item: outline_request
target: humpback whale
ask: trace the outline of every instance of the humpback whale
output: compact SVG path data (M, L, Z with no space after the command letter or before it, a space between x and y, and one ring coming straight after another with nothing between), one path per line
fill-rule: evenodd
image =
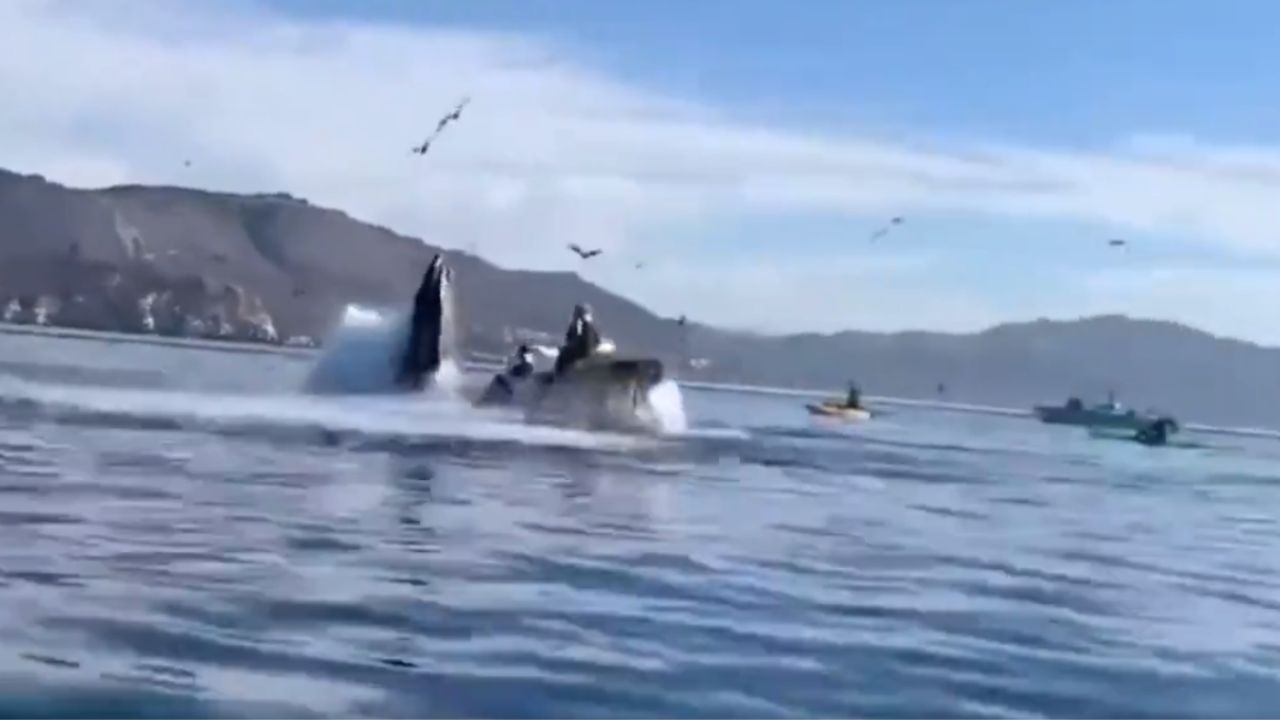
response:
M370 320L350 323L333 343L326 343L326 351L313 369L307 386L313 391L327 393L417 393L440 383L441 368L457 363L452 272L441 254L434 256L425 272L408 313L398 313L393 321ZM463 393L473 406L517 411L527 422L630 432L662 432L663 420L652 404L649 393L664 380L664 366L658 359L617 357L608 341L599 341L594 351L556 370L501 372L480 392Z
M321 394L398 394L423 391L439 383L441 370L447 365L456 370L456 347L454 329L452 274L441 255L436 255L425 270L409 311L389 313L386 317L371 308L348 306L346 315L334 334L325 340L323 353L310 370L305 386L309 392Z
M443 255L437 253L429 264L415 296L409 322L409 332L399 363L396 378L397 385L403 389L412 391L421 390L428 384L445 360L453 357L455 345L452 290L452 270L445 264Z

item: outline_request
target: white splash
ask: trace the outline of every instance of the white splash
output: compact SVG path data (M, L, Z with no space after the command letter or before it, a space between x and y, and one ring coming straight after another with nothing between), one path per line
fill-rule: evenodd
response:
M386 314L370 308L350 305L345 310L342 322L326 341L323 353L312 368L305 383L305 389L310 392L328 394L368 394L394 391L398 363L408 338L410 314L404 312ZM457 390L463 375L454 362L446 360L436 374L434 387L451 392Z
M449 402L407 402L403 396L374 397L241 394L71 386L32 382L0 374L0 399L30 402L45 421L73 423L87 417L101 423L103 412L127 428L130 420L169 420L186 431L231 432L242 434L249 429L265 438L297 436L310 437L320 430L351 435L356 438L396 438L408 441L428 441L434 438L463 438L485 442L513 442L528 446L621 450L643 447L646 439L617 434L548 427L532 427L519 423L493 421L465 405Z
M648 401L654 412L663 432L669 434L682 433L687 430L687 420L684 408L682 394L678 384L671 380L664 380L650 389L648 395Z
M374 326L382 324L384 320L383 314L375 309L365 307L355 304L350 304L345 308L341 326Z

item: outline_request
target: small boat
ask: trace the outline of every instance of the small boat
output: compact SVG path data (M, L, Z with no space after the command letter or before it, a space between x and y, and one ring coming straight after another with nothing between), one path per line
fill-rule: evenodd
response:
M1122 429L1136 431L1142 429L1158 419L1156 415L1139 413L1131 408L1124 408L1112 398L1087 408L1080 399L1072 397L1062 406L1035 406L1034 412L1043 423L1089 427Z
M859 408L849 407L837 401L825 401L818 404L806 404L806 408L811 415L836 418L853 421L862 421L871 419L872 415L871 411L865 408Z

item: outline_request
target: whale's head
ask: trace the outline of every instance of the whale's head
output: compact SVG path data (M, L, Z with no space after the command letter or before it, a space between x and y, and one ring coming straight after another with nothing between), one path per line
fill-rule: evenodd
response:
M444 362L455 357L454 314L453 302L452 269L445 263L443 254L437 254L431 261L425 272L415 297L410 317L406 344L400 360L397 378L400 385L409 389L421 389L427 385Z

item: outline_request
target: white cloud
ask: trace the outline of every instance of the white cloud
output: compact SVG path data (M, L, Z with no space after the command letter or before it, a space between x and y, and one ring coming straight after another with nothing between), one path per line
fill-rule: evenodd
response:
M901 330L903 318L910 318L911 326L975 331L999 319L999 315L976 295L939 287L935 282L938 259L928 254L842 258L782 254L765 264L726 258L712 271L701 263L658 262L638 271L627 265L591 272L587 276L634 296L644 292L651 297L650 307L668 318L686 314L696 321L758 332L791 332L800 329L830 332L853 328L865 330Z
M534 39L505 34L281 18L243 3L202 6L159 2L78 4L21 0L0 5L0 164L82 186L119 182L171 182L250 192L284 190L443 245L478 248L507 265L569 267L564 242L631 250L657 229L708 218L774 211L864 214L941 211L1093 222L1195 238L1207 245L1280 256L1280 149L1204 147L1191 138L1138 136L1106 152L1084 153L993 145L924 149L865 137L804 135L741 124L691 100L670 97L592 72ZM831 327L801 320L823 306L861 326L879 326L860 311L879 302L875 320L890 325L961 327L1020 314L1018 308L995 308L976 291L970 298L941 297L902 281L894 268L817 288L807 274L863 262L847 259L772 265L754 270L697 268L697 282L667 272L631 289L640 299L706 309L706 314L741 325ZM424 160L407 152L463 94L474 102ZM1132 294L1131 309L1188 303L1173 296L1152 303ZM776 317L760 319L761 307L743 304L767 295ZM695 289L712 278L720 291Z

